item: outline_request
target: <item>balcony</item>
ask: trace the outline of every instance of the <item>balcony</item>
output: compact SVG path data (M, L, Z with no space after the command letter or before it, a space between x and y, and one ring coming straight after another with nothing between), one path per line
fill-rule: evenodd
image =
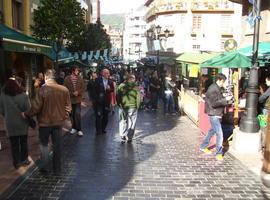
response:
M147 13L145 17L148 22L153 20L154 19L156 15L160 15L171 14L176 13L187 12L188 7L188 3L185 1L168 1L164 2L160 2L152 6Z
M197 0L193 0L192 5L191 3L191 8L192 12L227 12L231 13L234 12L234 8L233 3L227 0L203 0L199 1Z

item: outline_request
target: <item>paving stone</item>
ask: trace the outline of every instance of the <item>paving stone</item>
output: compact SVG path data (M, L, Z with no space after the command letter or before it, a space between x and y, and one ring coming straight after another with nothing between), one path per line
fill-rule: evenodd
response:
M120 200L138 200L142 199L153 200L168 200L172 199L179 200L237 200L241 199L264 200L270 191L262 186L260 178L251 172L230 154L226 154L223 162L216 162L214 155L206 156L199 153L198 149L202 138L198 129L187 117L165 116L160 112L139 111L136 134L132 144L121 144L118 134L118 122L117 115L111 116L106 135L95 136L94 119L91 110L83 116L82 121L83 125L84 137L80 138L74 135L67 134L64 138L63 173L58 177L51 174L45 176L36 171L29 177L10 195L9 199L14 200L26 199L79 200L103 200L107 199Z

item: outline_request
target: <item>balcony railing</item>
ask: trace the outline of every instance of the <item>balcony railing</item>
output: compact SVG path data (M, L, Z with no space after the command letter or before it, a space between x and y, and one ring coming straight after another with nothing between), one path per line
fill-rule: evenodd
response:
M199 1L197 0L193 0L191 7L191 10L194 11L233 11L234 9L233 3L227 0L203 0Z
M156 15L165 13L178 12L186 12L188 8L188 3L185 1L177 1L172 2L170 1L166 1L168 2L164 2L158 3L152 6L147 13L145 17L146 19L147 21Z

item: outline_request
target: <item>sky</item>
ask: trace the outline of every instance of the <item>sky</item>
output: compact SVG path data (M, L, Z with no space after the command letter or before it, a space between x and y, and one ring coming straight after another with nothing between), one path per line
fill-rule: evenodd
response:
M146 0L100 0L101 4L101 14L110 14L121 13L125 13L129 11L129 10L133 8L135 9L146 2Z

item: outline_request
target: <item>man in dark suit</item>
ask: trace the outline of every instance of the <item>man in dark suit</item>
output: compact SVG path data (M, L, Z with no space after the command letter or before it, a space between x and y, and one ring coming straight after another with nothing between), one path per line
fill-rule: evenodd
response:
M107 69L103 69L101 72L101 77L97 78L94 84L93 92L92 96L93 102L93 107L95 112L96 120L96 133L97 135L106 133L106 128L108 121L108 115L110 111L111 95L111 94L114 90L113 82L109 79L110 75L110 71Z

